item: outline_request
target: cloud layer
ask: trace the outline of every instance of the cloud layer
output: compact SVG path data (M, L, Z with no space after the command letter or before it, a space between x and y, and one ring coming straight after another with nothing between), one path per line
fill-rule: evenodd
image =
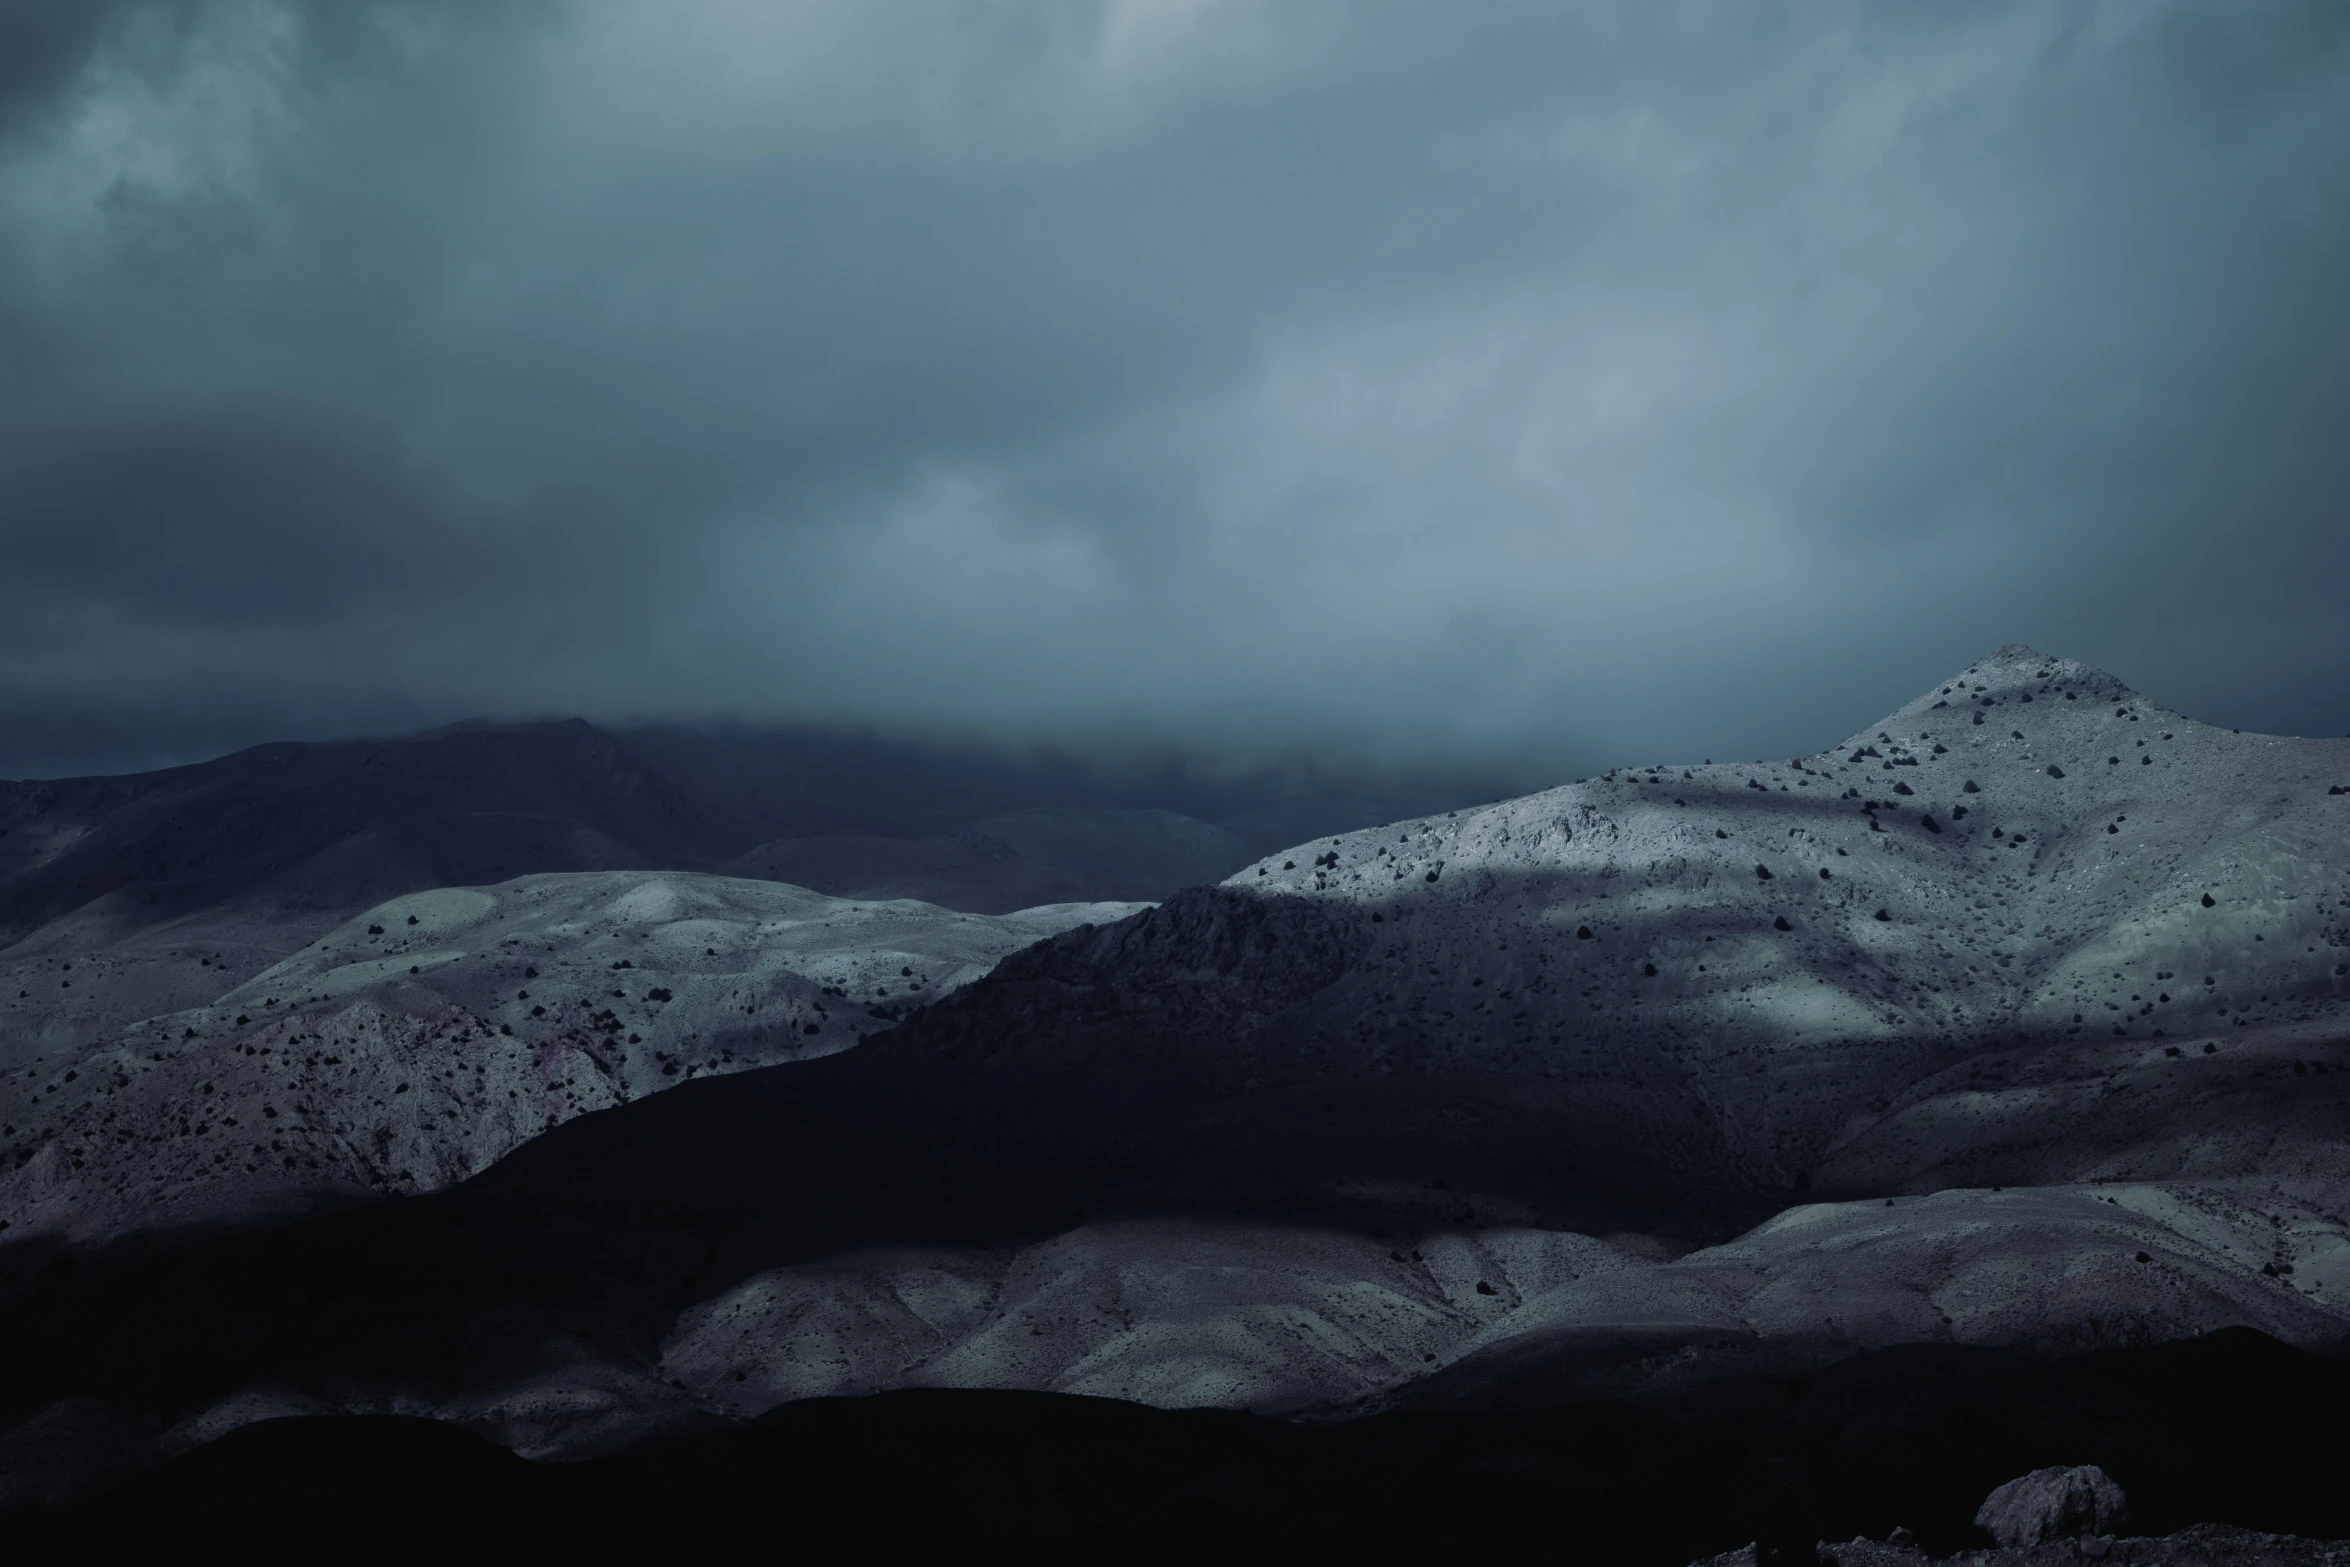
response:
M1319 0L847 0L321 6L188 2L13 7L0 46L0 774L141 764L269 735L391 727L478 712L857 718L1011 731L1095 729L1632 759L1816 747L2008 639L2091 660L2201 717L2298 733L2350 731L2350 380L2350 30L2332 5L1416 7Z

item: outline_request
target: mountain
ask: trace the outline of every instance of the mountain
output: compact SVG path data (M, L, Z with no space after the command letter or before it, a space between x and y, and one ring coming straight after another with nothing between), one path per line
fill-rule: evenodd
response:
M564 1124L441 1194L168 1249L125 1248L55 1265L1 1247L0 1333L56 1348L0 1389L19 1408L84 1393L214 1433L291 1399L454 1419L529 1454L575 1457L814 1394L923 1386L1045 1389L1269 1411L1466 1408L1604 1394L1652 1398L1741 1373L1793 1374L1884 1345L1952 1345L2044 1352L2182 1338L2234 1323L2315 1348L2350 1328L2350 919L2350 742L2237 735L2184 720L2082 665L2007 647L1827 752L1778 762L1632 769L1492 805L1317 837L1128 918L1054 935L850 1051L686 1086Z
M706 867L762 837L766 825L730 818L590 724L459 725L406 739L269 745L183 768L123 777L0 783L0 1066L71 1052L140 1017L208 1002L362 909L401 894L438 886L492 883L537 872Z
M849 902L782 885L691 873L601 872L533 875L487 887L445 887L394 899L354 918L207 1005L146 1018L98 1048L0 1080L0 1233L18 1241L48 1237L85 1247L141 1231L263 1221L392 1194L411 1196L463 1179L564 1120L697 1079L838 1052L919 1002L973 981L1007 953L1085 921L1106 922L1134 912L1135 904L1061 905L987 917L910 902Z
M1090 1140L1076 1163L1181 1201L1304 1204L1364 1214L1433 1206L1524 1223L1721 1237L1808 1196L1931 1192L1951 1185L2186 1173L2234 1155L2182 1142L2210 1099L2280 1093L2272 1074L2236 1084L2280 1051L2303 1094L2350 998L2350 794L2350 743L2235 736L2163 712L2107 676L2010 648L1821 756L1753 766L1644 768L1469 811L1314 841L1143 916L1026 952L838 1072L933 1096L954 1135L1021 1143L1049 1124ZM2333 1162L2294 1141L2301 1116L2260 1107L2263 1169L2325 1184ZM2136 1095L2132 1110L2082 1126L2071 1084ZM1350 1162L1363 1165L1361 1192L1330 1183Z
M401 739L270 744L191 766L122 777L0 783L0 1068L58 1062L138 1019L207 1003L346 919L386 899L434 887L488 885L531 874L617 870L719 870L868 900L906 898L992 915L1054 902L1142 901L1225 876L1262 847L1265 822L1350 826L1378 808L1326 792L1331 781L1311 768L1212 773L1178 756L1124 768L1078 758L804 729L755 731L652 726L613 733L578 721L462 724ZM1397 798L1479 798L1490 781L1462 771L1391 783ZM1238 834L1186 812L1238 813Z
M148 924L237 900L256 900L291 910L345 909L427 886L494 881L545 870L702 867L761 837L760 824L727 816L595 726L572 720L539 724L466 724L400 740L270 744L200 764L143 775L0 784L0 940L18 939L61 916L107 899L123 923Z

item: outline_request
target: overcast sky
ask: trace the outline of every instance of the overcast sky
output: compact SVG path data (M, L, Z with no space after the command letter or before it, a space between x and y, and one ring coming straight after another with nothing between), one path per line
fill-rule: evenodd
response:
M2350 15L2342 4L1689 5L1253 0L751 0L146 4L13 0L0 9L0 776L145 766L273 737L394 730L479 713L830 719L1553 754L1592 764L1817 749L2008 640L2091 661L2196 717L2288 733L2350 732Z

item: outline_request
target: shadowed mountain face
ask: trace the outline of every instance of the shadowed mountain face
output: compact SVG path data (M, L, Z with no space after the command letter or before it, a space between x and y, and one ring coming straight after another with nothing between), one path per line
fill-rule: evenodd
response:
M1787 1369L1890 1343L1947 1342L2050 1350L2178 1338L2236 1323L2316 1346L2350 1326L2346 924L2350 744L2229 735L2179 720L2093 670L2008 648L1829 753L1772 764L1640 769L1483 808L1317 839L1129 918L1052 937L852 1052L689 1086L563 1126L446 1194L162 1254L127 1251L59 1272L22 1247L1 1333L60 1346L1 1397L102 1393L222 1430L268 1386L354 1408L434 1410L539 1455L603 1452L637 1435L811 1395L914 1385L1045 1388L1271 1410L1390 1403L1468 1406L1605 1391L1649 1394L1735 1371Z
M269 745L190 767L125 777L0 783L0 1061L65 1058L139 1019L206 1004L337 924L385 899L434 887L488 885L535 873L637 869L714 870L867 900L907 898L995 915L1054 902L1141 901L1221 878L1279 840L1269 828L1334 829L1395 814L1363 800L1310 792L1328 781L1276 768L1199 781L1174 762L1122 771L1064 756L1006 757L985 750L808 731L637 730L617 737L578 722L465 725L398 740ZM1463 775L1404 787L1404 797L1480 797L1484 782ZM1236 813L1237 832L1185 812Z
M761 825L713 806L591 725L576 721L534 725L467 725L399 741L268 745L190 767L125 777L0 784L0 939L15 939L100 899L120 926L146 925L237 900L257 900L286 910L340 913L426 886L484 883L543 870L704 867L761 836Z
M924 1014L847 1072L889 1077L903 1096L935 1091L940 1117L1011 1145L1058 1125L1092 1142L1079 1164L1133 1170L1134 1188L1211 1202L1290 1185L1286 1200L1377 1208L1389 1190L1424 1205L1433 1180L1496 1218L1724 1234L1803 1196L1932 1191L1952 1184L2161 1177L2241 1168L2330 1185L2332 1126L2288 1107L2329 1086L2314 1069L2350 1019L2350 792L2350 743L2235 736L2177 719L2095 672L2010 649L1827 754L1780 763L1627 772L1488 807L1317 840L1115 927L1073 934L1009 961L987 983Z
M540 872L707 866L761 837L763 827L728 816L590 725L573 722L507 726L466 725L398 741L268 745L198 765L126 777L0 784L0 1062L70 1054L141 1018L206 1004L351 915L393 896L438 886L486 884Z

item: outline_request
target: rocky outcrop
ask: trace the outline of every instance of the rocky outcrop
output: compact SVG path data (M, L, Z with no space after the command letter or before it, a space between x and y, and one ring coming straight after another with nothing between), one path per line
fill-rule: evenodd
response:
M2031 1547L2045 1542L2115 1534L2128 1516L2128 1503L2120 1487L2096 1465L2041 1468L1997 1487L1987 1498L1975 1516L1975 1524L2003 1547Z

